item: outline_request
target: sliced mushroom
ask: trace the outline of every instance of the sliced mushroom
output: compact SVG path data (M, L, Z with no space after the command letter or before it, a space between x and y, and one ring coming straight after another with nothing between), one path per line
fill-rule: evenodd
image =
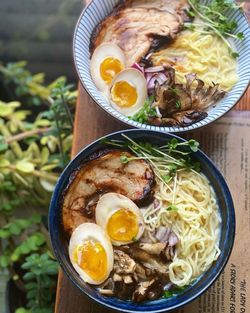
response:
M134 300L136 302L142 302L146 300L152 300L157 299L161 296L163 292L163 288L162 284L160 280L156 278L153 278L152 280L144 282L142 282L139 284L138 285L134 293L133 292L132 300Z
M140 248L150 254L153 255L159 256L163 262L168 262L173 260L175 254L175 250L174 246L170 246L169 244L165 243L159 243L151 244L145 243L147 244L140 244Z
M135 274L137 275L139 281L140 280L147 280L157 275L157 271L155 270L150 269L139 263L137 263L136 266Z
M158 257L165 248L166 247L166 243L159 242L157 243L143 243L139 245L140 248L148 253L154 255L158 255Z
M98 290L99 290L99 292L103 295L110 296L114 295L114 282L112 278L111 277L103 283Z
M127 254L124 252L120 250L116 249L115 251L114 249L114 271L119 274L129 274L134 273L136 265L135 261Z
M116 282L124 280L123 279L121 275L114 273L113 276L113 281Z
M172 261L174 259L175 251L175 247L167 245L165 249L161 252L160 256L163 261L166 262Z
M222 98L224 97L225 91L219 89L219 84L213 84L207 88L203 81L197 78L197 74L190 73L185 76L186 80L186 84L175 84L175 70L170 66L165 68L165 74L167 77L166 83L160 85L156 80L154 91L155 101L153 104L154 107L158 107L162 116L163 117L150 117L148 122L153 125L170 126L188 126L207 117L207 113L206 110Z
M208 116L207 112L199 110L189 110L180 112L174 114L172 118L163 118L162 121L163 125L174 125L183 127L192 125L193 123L198 122L202 120Z
M113 291L115 296L119 297L121 299L131 299L132 295L136 288L136 282L133 277L132 275L117 275L116 273L115 279L116 277L116 282L114 279L114 287Z
M140 263L145 267L153 271L156 271L162 274L165 274L167 271L167 264L162 262L157 256L154 256L143 250L139 248L139 246L134 245L129 247L125 247L122 249L126 249L126 254L127 252L130 256L132 258L136 261Z

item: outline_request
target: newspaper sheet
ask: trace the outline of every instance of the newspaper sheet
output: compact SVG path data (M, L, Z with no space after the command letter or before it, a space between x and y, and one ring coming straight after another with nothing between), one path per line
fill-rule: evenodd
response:
M227 265L220 277L204 295L178 311L178 313L250 313L250 114L247 112L233 112L216 123L199 132L188 135L200 141L202 150L206 152L222 172L228 184L231 191L235 207L236 215L236 235L233 250Z

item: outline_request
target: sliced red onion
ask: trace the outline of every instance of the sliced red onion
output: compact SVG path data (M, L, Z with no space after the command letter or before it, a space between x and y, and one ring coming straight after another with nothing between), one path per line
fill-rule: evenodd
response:
M136 69L144 74L144 67L140 66L138 63L134 63L132 66L132 68Z
M162 226L160 226L157 230L155 236L158 241L163 242L167 242L171 231L169 228Z
M148 89L153 89L155 87L155 83L157 79L157 77L155 74L149 81L147 85Z
M176 235L172 230L171 232L168 239L169 246L175 246L179 241L178 237Z
M159 74L154 75L153 74L149 80L148 77L149 74L146 75L147 79L147 85L148 89L153 89L155 85L155 82L158 81L160 85L164 84L165 83L167 79L166 75L162 73L157 73Z
M157 66L153 67L150 67L145 69L145 73L149 73L160 72L164 70L164 66Z
M155 73L147 73L146 75L146 79L147 83L150 81L153 76L158 75Z
M157 77L157 81L161 84L160 85L164 84L167 80L167 78L165 74L163 73L158 73Z

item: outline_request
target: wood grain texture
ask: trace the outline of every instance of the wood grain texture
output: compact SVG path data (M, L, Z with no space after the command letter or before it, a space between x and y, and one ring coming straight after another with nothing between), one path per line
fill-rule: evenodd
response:
M79 94L75 118L74 137L72 153L72 157L78 153L85 146L94 140L111 132L128 128L128 127L115 120L93 102L89 97L81 85L79 85ZM60 271L58 279L56 306L55 313L110 313L114 311L101 307L92 301L78 290L62 271ZM233 110L250 111L250 87ZM246 3L244 8L248 16L250 16L250 3ZM244 113L249 116L249 112ZM212 125L207 127L213 127Z

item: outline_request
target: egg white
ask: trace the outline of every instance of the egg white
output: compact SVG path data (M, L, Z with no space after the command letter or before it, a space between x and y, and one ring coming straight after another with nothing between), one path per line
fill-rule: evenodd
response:
M113 268L114 257L113 254L113 248L110 240L108 236L105 231L101 227L96 224L92 223L85 223L78 226L74 231L71 236L69 244L69 254L70 260L74 268L83 280L88 283L95 285L98 285L105 281L108 277ZM107 257L107 272L105 276L102 280L97 281L92 279L75 261L73 257L75 249L82 244L88 240L93 240L99 242L105 250Z
M102 196L99 200L96 207L95 213L96 223L106 230L107 224L111 216L117 211L121 209L126 209L131 211L137 216L139 229L137 236L133 240L138 240L142 235L144 231L144 225L143 216L140 210L134 202L128 198L120 194L114 193L107 193ZM116 246L127 244L133 242L132 240L127 242L121 241L115 241L111 239L112 244Z
M122 71L116 75L112 82L110 88L110 92L115 83L116 83L120 81L125 81L131 85L136 88L137 94L138 97L136 102L133 106L129 107L120 107L114 102L112 100L111 93L110 96L110 102L113 107L119 112L127 116L131 116L138 112L143 106L147 98L147 84L146 80L144 76L139 70L131 68Z
M100 71L100 66L103 61L108 57L112 57L119 60L124 67L125 69L126 65L125 66L126 61L125 56L122 50L116 45L112 43L104 43L100 45L95 49L95 50L90 61L90 70L91 76L97 88L101 91L105 93L108 93L108 87L109 87L103 79L102 79Z

